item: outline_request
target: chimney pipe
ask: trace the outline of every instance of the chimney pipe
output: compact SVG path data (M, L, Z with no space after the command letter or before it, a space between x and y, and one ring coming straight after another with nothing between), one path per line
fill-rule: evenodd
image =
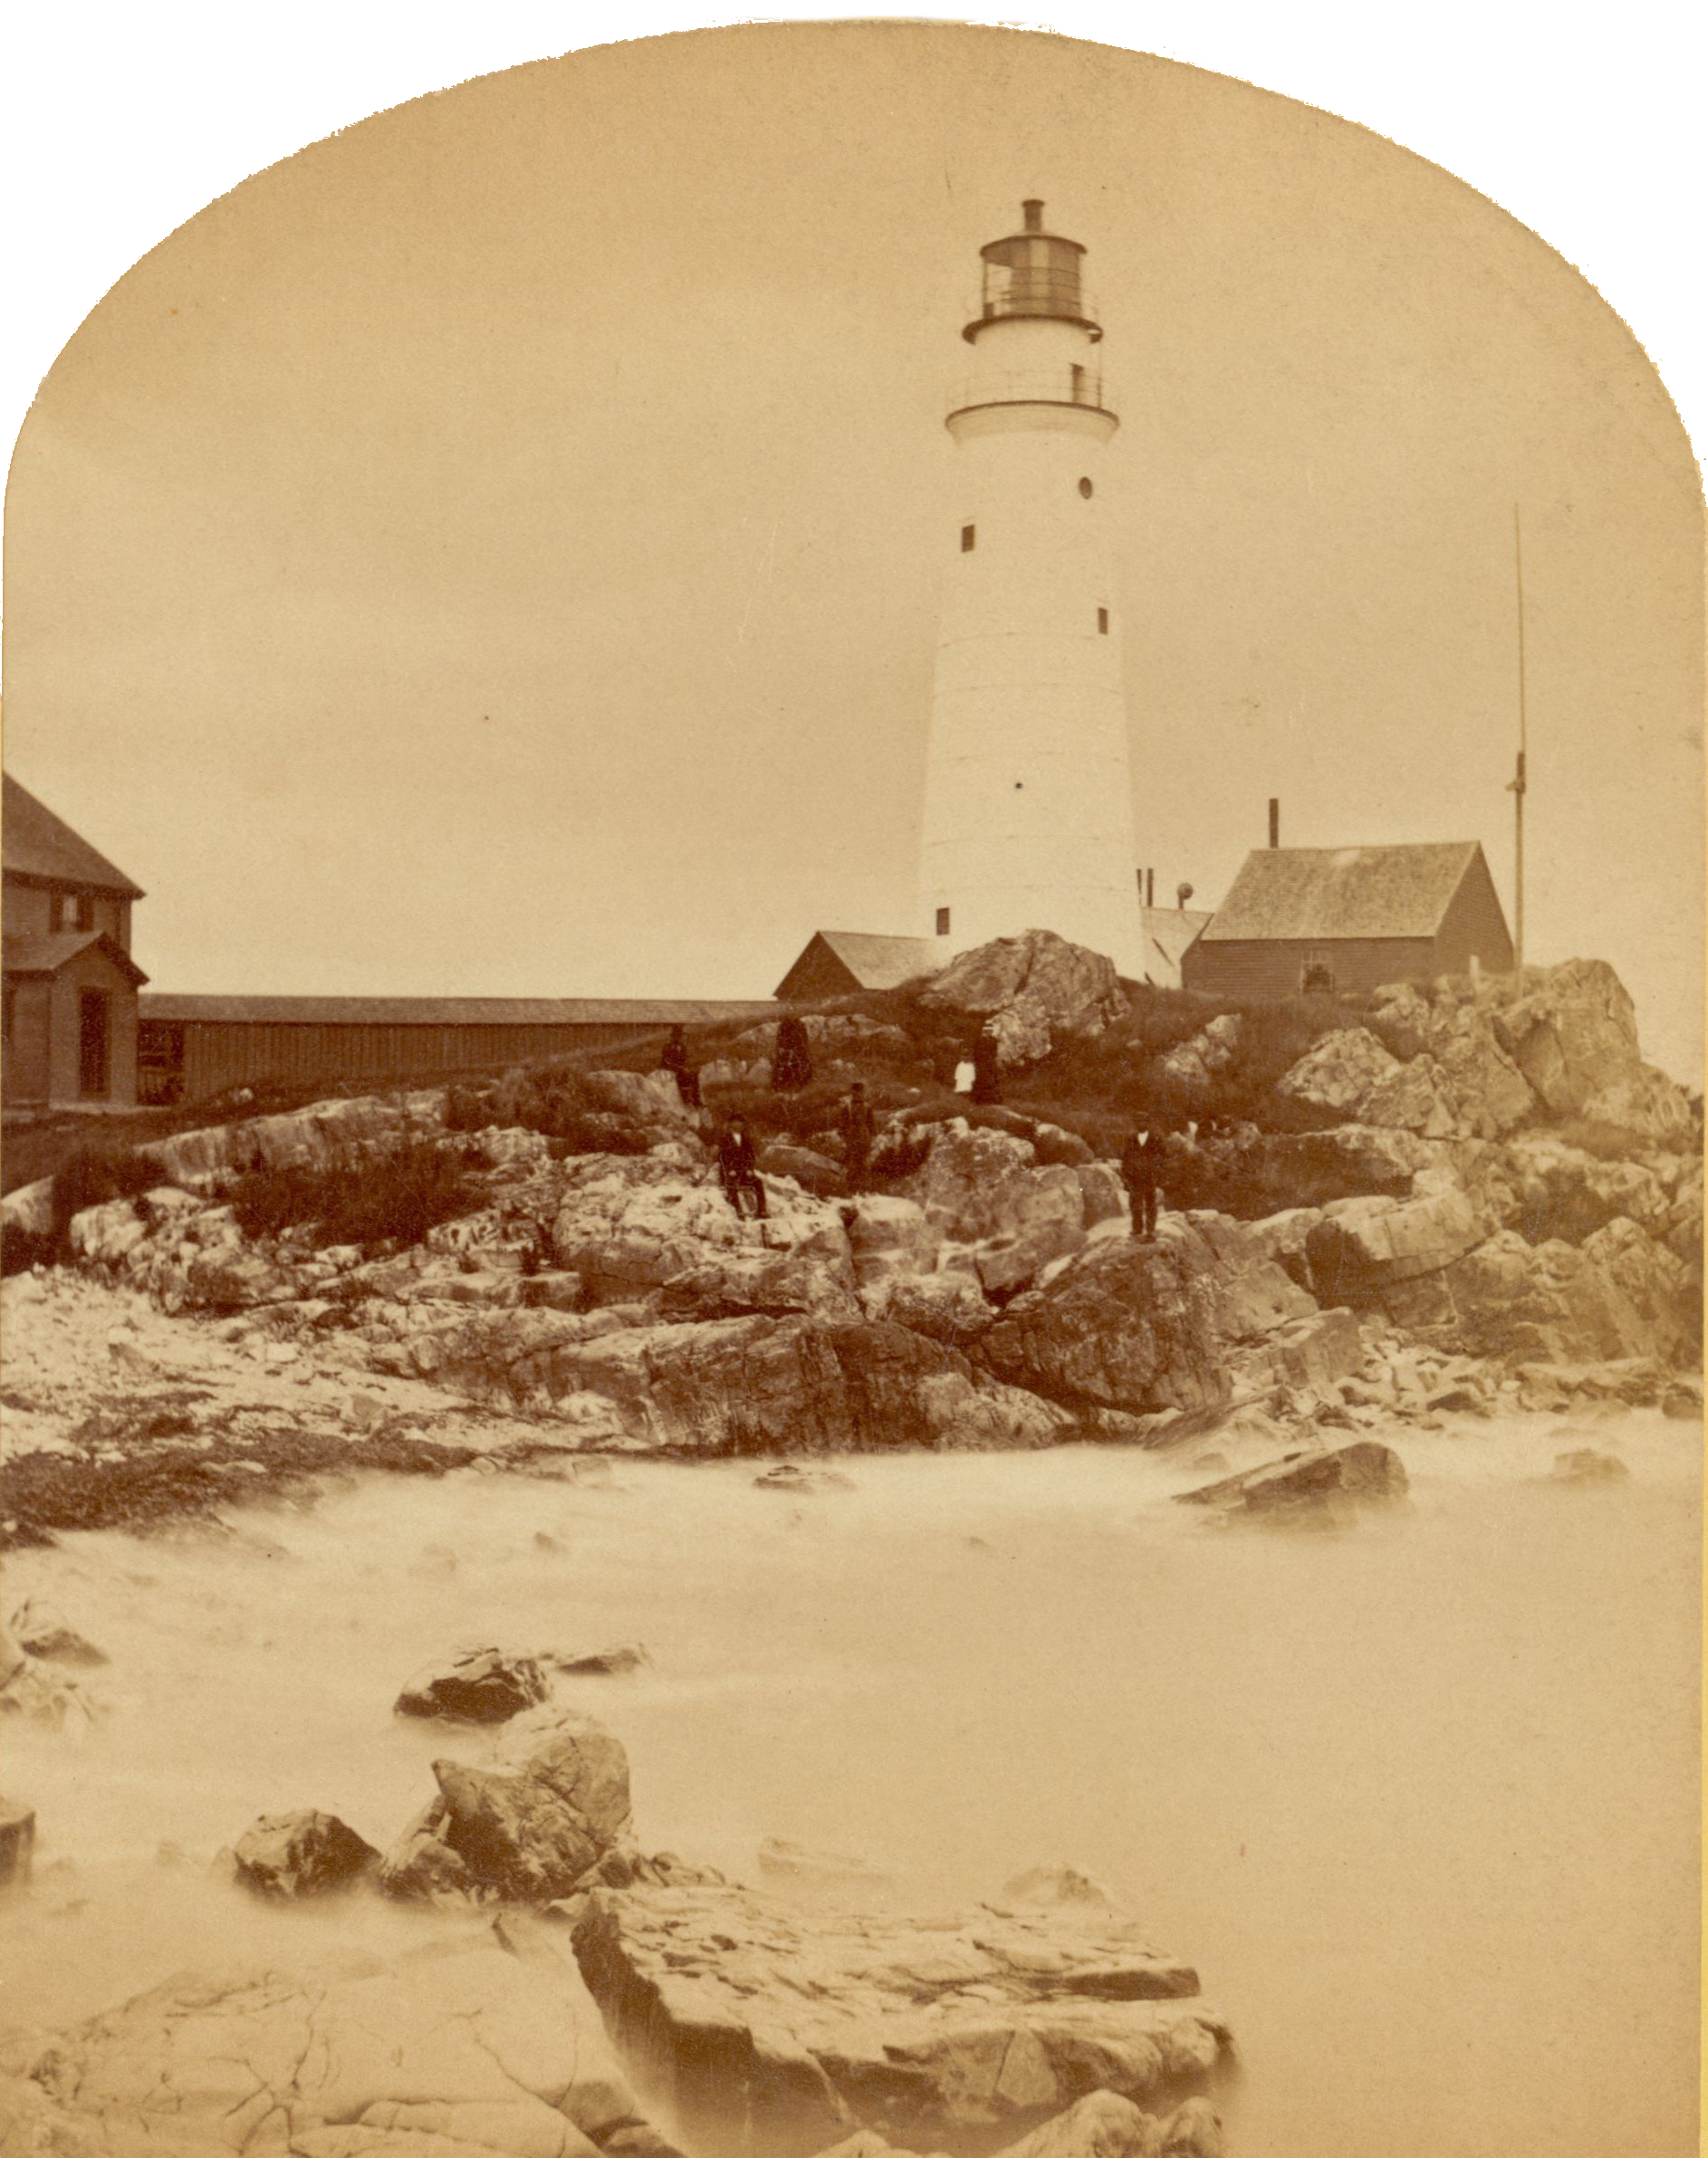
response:
M1189 883L1183 882L1177 886L1177 910L1184 911L1187 902L1194 895L1194 887Z
M1269 830L1268 844L1271 849L1278 849L1280 845L1280 813L1281 806L1279 798L1270 798L1268 805L1268 827Z
M1022 203L1024 230L1029 233L1042 232L1042 222L1043 202L1037 198L1026 198Z
M1147 882L1146 903L1147 906L1154 906L1155 902L1154 885L1154 868L1147 869Z

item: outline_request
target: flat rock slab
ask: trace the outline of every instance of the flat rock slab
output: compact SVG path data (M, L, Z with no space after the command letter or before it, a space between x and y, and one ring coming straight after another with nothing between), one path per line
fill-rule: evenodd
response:
M1140 1926L1106 1913L985 1906L939 1920L813 1910L738 1886L594 1891L574 1914L577 1960L618 2044L694 2142L801 2158L862 2127L926 2148L988 2147L992 2126L1041 2118L1099 2087L1139 2102L1201 2086L1214 2076L1232 2044L1224 2019L1201 1998L1196 1972L1147 1944Z

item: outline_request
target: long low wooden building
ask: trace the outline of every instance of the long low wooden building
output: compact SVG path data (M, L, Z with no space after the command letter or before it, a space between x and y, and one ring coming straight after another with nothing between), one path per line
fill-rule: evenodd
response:
M775 1002L681 1000L234 996L146 993L139 999L138 1094L144 1104L195 1103L237 1089L345 1083L369 1086L434 1079L559 1056L587 1049L628 1046L675 1025L696 1026L773 1017Z

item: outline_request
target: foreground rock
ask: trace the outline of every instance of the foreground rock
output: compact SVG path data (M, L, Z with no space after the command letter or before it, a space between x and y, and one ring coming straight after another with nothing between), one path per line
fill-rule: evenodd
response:
M1017 937L999 939L962 954L936 976L921 1000L927 1008L982 1018L997 1041L1000 1061L1008 1066L1041 1060L1060 1041L1096 1035L1127 1009L1112 961L1044 930L1031 930Z
M996 2124L1039 2119L1099 2087L1140 2104L1179 2096L1214 2077L1231 2043L1224 2019L1202 1999L1195 1971L1147 1946L1141 1928L1102 1913L1024 1912L986 1906L963 1919L922 1923L833 1911L816 1913L742 1888L593 1892L574 1915L575 1953L616 2040L659 2086L690 2136L726 2135L734 2119L755 2152L800 2158L862 2128L926 2151Z
M1331 1452L1291 1456L1178 1495L1179 1502L1214 1508L1225 1518L1271 1518L1330 1522L1348 1516L1363 1506L1393 1502L1405 1497L1409 1487L1403 1463L1393 1450L1374 1441L1360 1441Z
M546 2158L674 2158L669 2146L644 2117L583 1984L569 1961L511 1926L519 1954L492 1942L402 1961L387 1971L352 1961L224 1977L178 1978L47 2043L12 2048L0 2085L0 2147L7 2153L62 2153L73 2158L230 2158L234 2152L293 2153L303 2158L493 2158L504 2152Z
M379 1853L335 1816L311 1809L258 1818L239 1840L233 1856L238 1880L254 1893L270 1900L289 1901L341 1891L357 1885L379 1862Z
M1147 2113L1112 2091L1098 2089L997 2154L999 2158L1224 2158L1226 2147L1218 2115L1204 2097L1192 2097L1166 2117ZM836 2145L823 2158L917 2158L916 2153L900 2151L868 2129Z
M543 1710L519 1720L506 1731L492 1769L441 1759L431 1765L440 1792L384 1859L379 1884L389 1894L410 1899L452 1896L537 1904L569 1896L626 1837L631 1823L627 1754L615 1736L591 1719Z

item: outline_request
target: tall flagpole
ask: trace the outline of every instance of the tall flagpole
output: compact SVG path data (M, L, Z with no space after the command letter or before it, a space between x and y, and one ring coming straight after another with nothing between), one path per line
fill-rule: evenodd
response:
M1516 501L1513 506L1517 622L1519 740L1514 779L1506 790L1514 795L1514 958L1516 969L1521 973L1524 964L1524 802L1527 791L1527 726L1524 605L1520 508Z

